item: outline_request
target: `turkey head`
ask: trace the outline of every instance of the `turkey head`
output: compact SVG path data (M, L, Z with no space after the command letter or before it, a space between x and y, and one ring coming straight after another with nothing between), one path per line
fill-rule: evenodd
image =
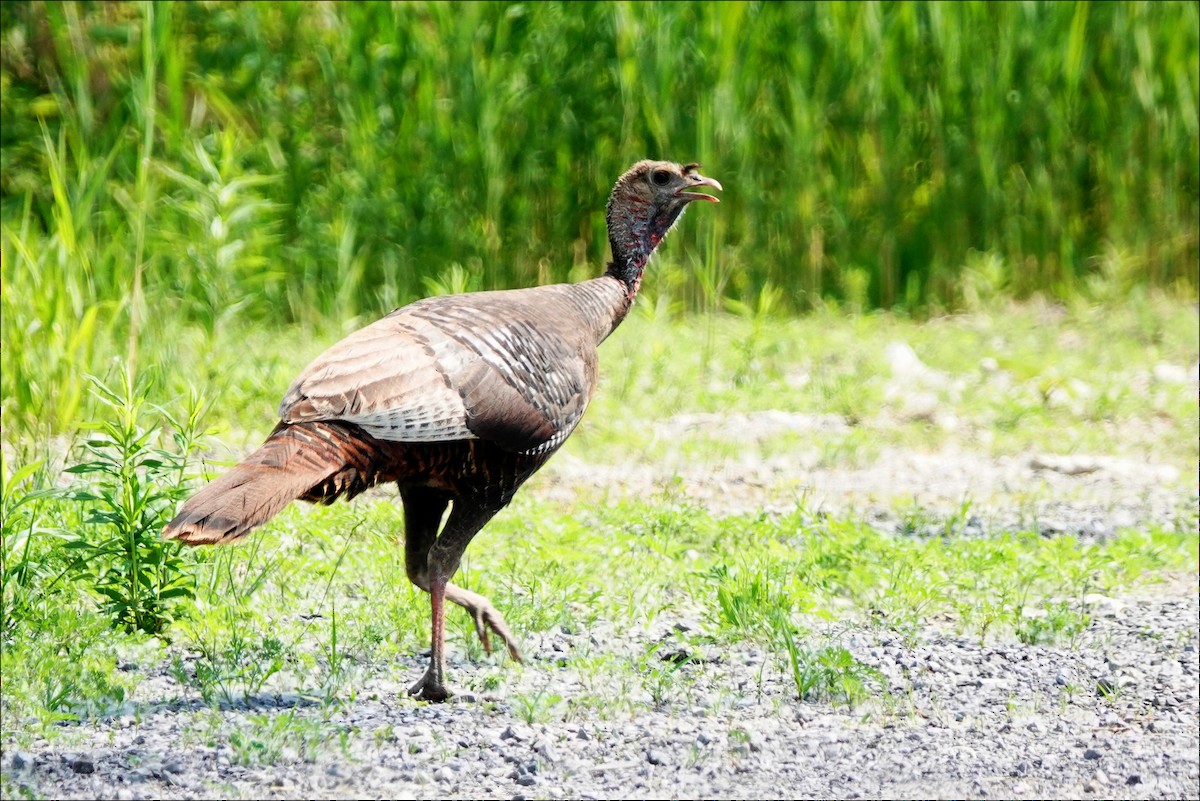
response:
M644 160L637 163L618 179L609 201L606 215L613 258L608 270L626 283L631 298L636 293L648 259L678 220L689 203L699 200L719 202L716 197L696 190L702 187L723 189L717 180L700 175L697 163L681 165L672 162Z

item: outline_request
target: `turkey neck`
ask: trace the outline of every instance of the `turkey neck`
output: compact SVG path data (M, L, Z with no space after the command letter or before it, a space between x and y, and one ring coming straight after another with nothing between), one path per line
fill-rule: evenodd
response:
M589 332L583 336L597 346L612 333L627 315L632 305L636 285L631 289L622 281L615 276L610 272L602 276L575 284L561 285L566 291L568 301L573 307L572 319L577 323L576 330Z
M626 291L626 305L613 327L626 315L639 289L645 267L651 255L682 214L686 204L682 202L658 205L632 195L621 196L614 194L609 203L606 216L613 261L609 263L605 276L615 278L624 284Z

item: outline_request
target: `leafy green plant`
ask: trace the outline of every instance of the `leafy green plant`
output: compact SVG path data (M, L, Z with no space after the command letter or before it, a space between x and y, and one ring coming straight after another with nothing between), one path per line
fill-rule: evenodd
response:
M548 691L548 686L544 686L532 693L519 693L514 695L513 700L515 711L519 718L529 725L546 721L553 717L557 708L563 703L564 699L560 695Z
M4 578L0 599L0 633L7 633L29 614L38 597L46 595L57 581L52 577L60 568L52 556L43 549L33 548L37 535L48 531L39 508L39 502L55 493L44 485L44 460L35 461L9 472L7 461L0 451L0 570Z
M839 646L824 646L815 649L807 647L798 641L791 621L783 614L774 617L774 634L777 645L785 652L793 681L799 697L803 700L825 700L854 706L868 695L871 685L880 686L883 682L879 671L858 662L848 650Z
M691 675L687 667L693 663L693 644L680 637L653 643L638 657L633 661L634 667L641 678L643 687L648 691L654 707L660 709L666 708L671 702L689 690L692 684Z
M347 650L344 642L339 645L338 618L336 603L331 608L329 619L329 641L327 646L322 643L321 650L323 659L324 675L321 685L322 700L326 706L337 701L342 690L349 685L349 701L353 702L356 691L350 680L354 667L354 657Z
M29 626L36 626L35 630L18 629L5 636L3 642L4 676L4 714L0 716L0 725L7 736L18 721L32 719L43 732L55 725L96 715L112 715L123 707L136 683L136 677L117 671L111 628L104 619L95 614L82 613L63 599L70 595L57 593L54 604L48 605L38 616L24 621Z
M1085 611L1081 611L1065 601L1044 603L1031 614L1026 610L1022 611L1014 627L1015 634L1020 641L1032 645L1055 642L1063 638L1072 643L1090 625L1091 617Z
M246 149L233 130L226 129L213 143L197 142L187 154L183 170L159 163L158 168L170 181L165 204L177 214L177 219L162 227L165 250L179 254L179 263L172 271L181 296L189 306L185 309L211 333L216 326L238 314L249 302L281 301L280 283L284 275L264 255L274 241L279 226L277 205L261 197L265 188L278 181L278 177L247 172L241 163ZM218 152L209 154L209 146Z
M183 568L179 544L162 540L159 532L186 491L189 463L200 446L200 419L205 404L194 396L186 416L178 419L159 408L161 421L149 425L145 415L150 383L136 381L124 371L115 390L93 377L93 391L112 418L87 426L95 432L82 444L87 460L66 468L68 473L89 477L88 484L70 489L66 496L88 508L83 529L65 544L75 555L71 570L103 598L102 607L115 623L128 630L159 634L172 620L172 605L179 600L194 597L193 579ZM174 449L163 448L160 422L170 425Z
M939 581L931 575L927 561L917 554L910 557L891 560L886 583L873 602L871 608L872 620L900 634L910 641L915 638L928 611L943 600Z
M285 646L281 640L271 635L258 636L252 633L241 634L244 623L231 608L226 606L219 617L220 625L207 627L207 633L194 637L200 654L190 669L184 660L177 654L173 659L171 669L173 677L183 685L195 687L205 704L232 703L238 699L248 701L260 692L269 680L283 669L285 662Z
M775 616L780 609L792 610L793 606L792 598L780 588L779 570L761 570L754 566L742 566L732 569L725 565L714 565L705 576L709 580L715 582L716 617L719 624L744 636L759 637L769 633Z
M297 716L294 708L283 714L277 715L262 714L250 716L247 726L237 727L230 731L228 737L237 764L245 766L272 765L295 759L311 762L315 761L327 735L322 721Z

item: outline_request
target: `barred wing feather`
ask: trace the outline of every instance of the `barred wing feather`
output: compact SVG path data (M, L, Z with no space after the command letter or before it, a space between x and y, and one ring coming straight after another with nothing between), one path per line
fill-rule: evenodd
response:
M522 304L495 304L478 297L469 305L456 298L435 298L410 305L336 343L303 371L284 397L279 413L286 423L338 419L356 424L381 441L429 442L484 438L514 452L539 453L558 447L572 431L583 414L595 382L594 356L567 345L560 332L542 333L547 322L522 313Z

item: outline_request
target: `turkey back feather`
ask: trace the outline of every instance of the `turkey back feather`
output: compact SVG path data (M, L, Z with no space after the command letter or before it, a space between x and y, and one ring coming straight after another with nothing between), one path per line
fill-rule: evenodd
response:
M430 298L413 303L348 336L315 359L293 383L281 403L280 414L285 423L338 419L358 426L380 441L402 443L485 440L515 453L541 454L554 451L576 427L596 386L596 345L615 325L611 307L624 299L623 293L610 278L573 285L561 285Z

